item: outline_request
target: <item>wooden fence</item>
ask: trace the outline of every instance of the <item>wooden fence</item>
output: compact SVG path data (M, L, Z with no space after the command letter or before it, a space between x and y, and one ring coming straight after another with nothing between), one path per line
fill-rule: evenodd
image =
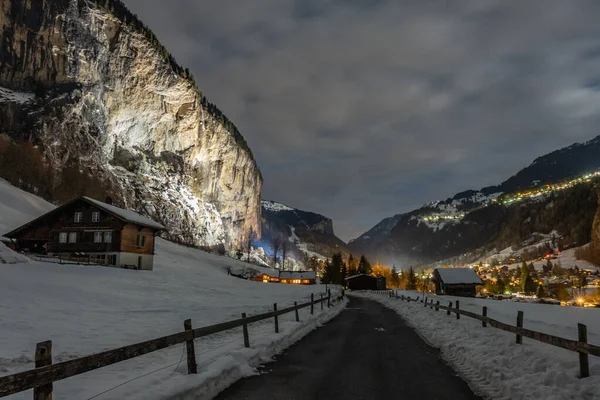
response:
M0 377L0 398L34 388L34 400L46 400L52 398L53 382L61 380L124 361L179 344L186 342L188 374L197 374L197 369L194 345L194 339L239 327L243 328L244 347L250 347L248 328L249 324L268 319L273 318L275 333L279 333L278 317L288 313L295 312L295 320L299 321L298 310L308 307L313 315L315 305L319 304L322 311L325 303L330 307L334 303L343 299L344 295L343 289L339 297L331 299L331 290L327 290L327 297L322 294L315 301L314 294L311 294L311 301L301 304L294 302L294 306L278 310L275 302L273 311L248 317L242 312L242 318L214 325L193 329L190 319L184 321L184 331L154 339L91 355L58 363L52 365L52 341L37 343L35 355L35 369L30 370L11 375Z
M571 351L579 353L580 369L580 378L589 377L589 366L588 355L600 357L600 346L596 346L588 343L587 338L587 326L580 323L578 324L578 340L567 339L523 328L523 321L524 315L523 311L518 311L516 319L516 327L493 319L487 316L487 306L482 306L482 314L480 314L460 309L460 300L455 300L454 308L451 300L447 306L442 305L438 299L434 305L434 300L424 297L420 302L423 303L425 308L436 309L434 311L445 310L449 316L452 312L456 315L456 319L460 319L461 315L481 321L483 327L487 327L488 323L492 327L516 334L515 342L522 345L522 338L525 337ZM403 295L399 296L396 291L387 290L385 291L377 291L377 293L386 294L390 297L409 302L419 302L419 296L415 299Z

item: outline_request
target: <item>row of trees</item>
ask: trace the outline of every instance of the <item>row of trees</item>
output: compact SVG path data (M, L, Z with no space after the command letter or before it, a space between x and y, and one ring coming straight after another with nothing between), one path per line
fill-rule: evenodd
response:
M53 169L37 146L30 140L22 141L14 141L5 135L0 135L0 175L14 186L35 194L49 201L64 203L82 195L86 195L92 198L103 199L108 195L115 196L111 189L111 181L105 180L82 167L75 161L57 170Z
M347 277L359 274L373 274L373 269L370 263L363 254L358 261L351 255L349 255L348 260L344 261L342 254L338 252L333 254L331 260L326 263L322 272L321 281L322 283L331 284L337 284L344 285Z

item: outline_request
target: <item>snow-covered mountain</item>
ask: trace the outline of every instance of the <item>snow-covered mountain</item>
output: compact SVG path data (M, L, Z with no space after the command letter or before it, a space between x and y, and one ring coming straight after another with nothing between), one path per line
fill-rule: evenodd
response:
M221 243L233 248L237 246L249 228L260 229L260 196L262 178L250 149L233 123L202 95L189 71L178 65L149 29L118 0L0 0L0 25L2 41L0 48L0 131L16 141L27 137L41 150L44 165L52 174L52 189L61 191L62 196L74 196L94 190L97 198L99 193L110 194L116 204L141 211L168 227L167 237L194 245L213 245ZM85 176L83 184L75 186L72 174ZM47 181L39 178L39 182L24 182L33 186ZM45 195L48 200L57 200L50 195Z
M531 227L536 224L540 232L558 231L568 240L581 244L590 240L589 232L596 208L596 194L592 187L598 174L593 172L600 168L600 135L590 141L573 145L538 158L530 165L499 185L487 187L480 190L466 190L450 198L431 202L416 210L386 218L362 235L348 243L349 250L357 254L364 253L383 262L399 264L405 263L416 264L435 261L472 251L482 246L509 245L526 239L527 232L535 232ZM522 199L529 199L540 204L521 204ZM558 183L578 177L576 181L566 184ZM561 192L549 190L554 183ZM557 204L564 208L558 211ZM578 210L573 204L579 204Z
M345 243L334 234L332 219L319 214L301 210L276 202L268 200L262 200L262 236L261 245L269 249L272 238L284 237L294 246L293 255L297 260L302 261L306 255L310 257L314 256L322 259L330 257L336 251L347 252Z

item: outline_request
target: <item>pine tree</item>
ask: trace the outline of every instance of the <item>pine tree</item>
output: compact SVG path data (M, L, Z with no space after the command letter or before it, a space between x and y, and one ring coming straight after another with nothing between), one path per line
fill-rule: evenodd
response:
M357 268L356 261L353 257L351 253L348 258L347 265L347 272L348 276L352 276L357 274L358 273Z
M370 264L364 255L361 255L361 257L358 266L358 273L361 274L365 274L369 275L371 272L371 266Z
M390 286L394 288L398 288L400 285L400 278L396 269L395 266L392 269L391 277L390 282Z
M545 290L544 285L539 285L536 294L539 299L542 299L547 297L547 294Z
M409 270L407 281L406 289L409 290L415 290L417 286L417 279L414 271L412 265Z

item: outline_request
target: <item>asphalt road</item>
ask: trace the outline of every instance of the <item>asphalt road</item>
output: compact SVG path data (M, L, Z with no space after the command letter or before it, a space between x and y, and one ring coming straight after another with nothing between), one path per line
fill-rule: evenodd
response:
M347 309L326 325L312 332L281 355L273 362L263 366L261 374L238 381L219 395L216 399L257 400L282 399L298 400L313 399L333 400L342 399L416 399L420 400L449 399L453 400L478 399L467 385L439 356L439 351L426 344L414 330L410 327L393 311L374 301L351 297Z

